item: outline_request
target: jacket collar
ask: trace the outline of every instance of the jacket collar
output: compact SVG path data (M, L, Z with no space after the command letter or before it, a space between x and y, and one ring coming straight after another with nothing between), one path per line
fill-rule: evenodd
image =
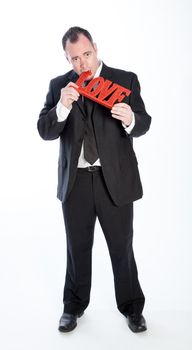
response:
M112 78L111 69L104 63L103 62L103 66L100 74L103 78L111 80ZM79 77L77 73L74 70L70 71L68 78L70 82L71 81L75 83ZM81 98L79 98L78 101L77 101L73 103L76 103L83 114L86 118L86 115L84 109L83 103ZM97 103L94 104L97 105ZM94 110L93 111L94 113Z

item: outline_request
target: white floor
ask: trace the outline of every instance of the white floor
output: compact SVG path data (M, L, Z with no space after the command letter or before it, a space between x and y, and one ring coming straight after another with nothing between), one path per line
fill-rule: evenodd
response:
M2 320L1 321L1 349L8 350L14 349L19 350L45 349L49 350L66 349L140 349L148 350L153 349L171 350L169 349L180 350L184 349L189 350L192 346L192 336L191 331L192 319L192 315L185 312L169 312L171 311L157 312L153 311L145 313L148 323L148 331L140 334L135 334L131 332L127 326L125 319L113 311L106 309L93 309L87 310L86 314L78 321L78 326L73 332L66 334L59 333L57 329L59 316L61 315L56 304L54 308L39 302L35 307L29 306L24 307L21 301L20 306L7 313L5 309L1 313Z
M29 218L22 213L19 219L19 213L11 223L4 218L4 231L1 237L1 254L0 271L1 275L0 300L0 349L5 350L40 350L78 349L95 350L105 349L180 350L187 350L192 349L192 313L186 311L186 307L182 310L180 306L172 303L169 307L164 308L162 304L166 298L161 290L151 284L151 276L147 279L148 274L153 272L147 270L147 261L142 267L142 260L138 262L141 280L147 295L144 313L148 326L148 331L141 334L135 334L130 331L124 318L116 308L111 267L104 241L98 227L96 231L93 258L93 278L90 304L83 317L79 319L77 328L69 334L63 334L58 331L58 322L62 312L62 297L65 269L65 236L63 232L63 223L59 220L58 231L53 234L56 216L53 221L53 227L43 226L45 217L37 223L31 220L31 226L27 225ZM167 298L171 296L167 294Z

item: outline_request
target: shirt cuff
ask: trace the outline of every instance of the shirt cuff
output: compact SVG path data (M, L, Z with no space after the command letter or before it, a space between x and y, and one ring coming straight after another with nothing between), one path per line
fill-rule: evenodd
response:
M126 126L126 124L122 122L122 125L127 133L130 134L135 125L135 116L133 112L133 118L131 124L128 126Z
M70 112L72 107L70 108L65 107L60 101L57 104L56 111L58 122L63 122L68 116Z

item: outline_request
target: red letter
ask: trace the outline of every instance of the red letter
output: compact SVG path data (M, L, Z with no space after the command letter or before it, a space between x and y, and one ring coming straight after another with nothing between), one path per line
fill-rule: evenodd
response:
M91 71L87 71L85 72L84 72L81 74L76 82L76 83L80 88L81 86L89 75L91 74Z
M102 89L104 82L104 78L102 77L97 77L90 81L86 88L85 87L85 92L89 93L93 96L96 96ZM96 84L98 84L98 85L95 90L91 91L93 89Z
M98 97L98 99L102 101L103 100L108 96L115 91L118 85L114 83L113 84L110 80L106 80L105 82L102 90ZM112 85L110 88L111 83Z
M111 107L112 109L112 107L116 101L120 102L124 99L125 95L128 96L131 92L130 90L123 87L119 85L118 84L118 88L117 89L109 99L107 102L107 103L112 106Z

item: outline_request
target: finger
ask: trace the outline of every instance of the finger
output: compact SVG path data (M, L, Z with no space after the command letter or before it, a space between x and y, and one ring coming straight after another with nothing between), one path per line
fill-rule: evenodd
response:
M119 120L125 124L125 125L129 125L130 123L127 122L126 118L119 116L115 114L112 114L112 117L118 120Z
M72 101L76 100L77 101L79 97L80 96L75 96L72 94L70 94L66 97L69 99L74 100Z
M126 112L126 113L131 110L129 106L118 106L120 105L116 106L118 105L114 106L113 107L111 110L112 112L117 113Z
M111 113L115 115L117 115L123 118L124 118L128 117L129 113L126 109L120 109L116 110L111 110Z
M125 108L128 108L126 107L130 108L130 106L126 103L120 102L122 103L115 103L113 107L117 106Z
M62 90L61 95L64 96L68 97L68 95L71 95L78 98L80 95L74 88L64 88L66 89Z
M79 95L79 92L73 87L66 86L66 87L61 89L61 94L71 93L72 92L76 94L77 95Z
M67 85L67 86L72 87L79 88L79 86L73 82L69 82Z
M70 86L70 88L69 86L67 90L71 92L71 91L77 95L79 96L79 93L74 87Z
M81 94L77 93L77 91L71 89L66 93L78 98L80 95Z
M78 93L79 86L76 84L72 82L68 83L69 84L65 87L68 89L75 91L78 95L79 97L79 91Z
M124 119L124 118L118 115L114 114L112 114L112 117L119 120L123 121Z

